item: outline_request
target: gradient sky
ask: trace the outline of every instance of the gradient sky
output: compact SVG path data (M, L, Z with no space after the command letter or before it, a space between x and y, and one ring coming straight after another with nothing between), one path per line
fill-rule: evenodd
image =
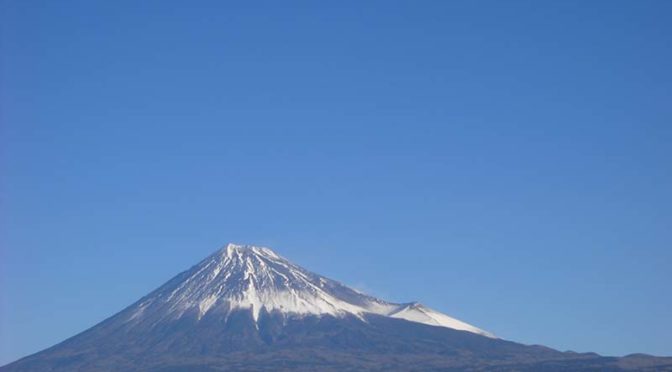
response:
M613 355L641 352L672 356L672 1L625 1L247 2L234 5L219 1L5 1L1 2L1 98L0 365L48 347L112 315L229 241L266 245L302 266L392 301L419 301L510 340Z

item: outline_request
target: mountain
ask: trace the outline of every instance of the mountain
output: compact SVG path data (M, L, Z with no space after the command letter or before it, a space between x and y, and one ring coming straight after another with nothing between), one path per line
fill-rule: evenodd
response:
M501 339L488 332L415 302L399 304L378 299L297 266L267 248L229 244L125 309L95 326L59 344L1 368L1 372L20 371L208 371L241 370L504 370L526 371L613 370L672 370L672 358L657 358L639 354L621 358L602 357L592 353L561 352L541 346L528 346Z
M228 246L208 257L197 265L169 282L128 310L127 318L119 321L145 325L149 322L174 321L187 316L200 320L210 313L225 318L238 311L243 310L250 312L257 326L262 312L281 314L285 317L302 316L327 316L340 317L351 316L361 319L367 314L374 314L467 331L490 337L495 337L487 332L416 303L398 304L387 302L364 294L335 281L310 272L288 261L267 248L229 244Z

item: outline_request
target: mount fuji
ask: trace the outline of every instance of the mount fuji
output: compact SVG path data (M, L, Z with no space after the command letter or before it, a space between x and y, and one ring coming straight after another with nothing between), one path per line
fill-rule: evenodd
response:
M20 371L208 371L241 370L480 370L552 371L581 370L672 370L672 358L659 358L636 354L621 358L603 357L593 353L562 352L541 346L528 346L501 339L486 331L415 302L394 303L373 297L302 268L264 247L228 244L122 311L91 328L55 346L0 368L1 372Z
M249 312L257 327L262 312L266 314L275 313L284 317L329 316L340 318L351 316L364 320L366 315L373 314L466 331L490 337L495 337L487 332L416 303L397 304L384 301L364 294L335 281L310 272L288 261L267 248L229 244L184 273L169 282L128 310L127 323L142 324L147 322L174 321L186 316L200 320L209 314L227 319L232 313L243 310Z

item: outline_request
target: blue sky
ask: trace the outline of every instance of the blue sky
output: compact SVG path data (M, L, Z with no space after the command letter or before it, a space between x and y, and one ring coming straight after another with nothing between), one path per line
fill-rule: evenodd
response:
M1 2L0 117L1 215L0 248L0 365L45 348L91 326L118 311L227 242L263 244L307 268L393 301L420 301L512 341L614 355L641 352L672 356L672 248L672 27L669 1L603 1L309 2L224 4L220 1L179 2L175 1L5 1Z

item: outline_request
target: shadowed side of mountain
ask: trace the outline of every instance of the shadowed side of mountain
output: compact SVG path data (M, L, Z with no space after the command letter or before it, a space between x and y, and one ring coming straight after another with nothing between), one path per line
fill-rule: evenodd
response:
M341 318L329 316L312 316L287 319L283 314L262 312L256 322L251 311L240 310L234 312L224 321L218 316L184 318L174 323L157 325L152 330L127 328L111 331L102 324L51 348L0 369L3 372L28 371L185 371L260 370L418 370L521 370L526 371L607 370L672 368L672 361L640 356L623 363L624 358L606 358L590 354L564 353L540 346L528 346L466 332L374 315L362 319L352 316Z

